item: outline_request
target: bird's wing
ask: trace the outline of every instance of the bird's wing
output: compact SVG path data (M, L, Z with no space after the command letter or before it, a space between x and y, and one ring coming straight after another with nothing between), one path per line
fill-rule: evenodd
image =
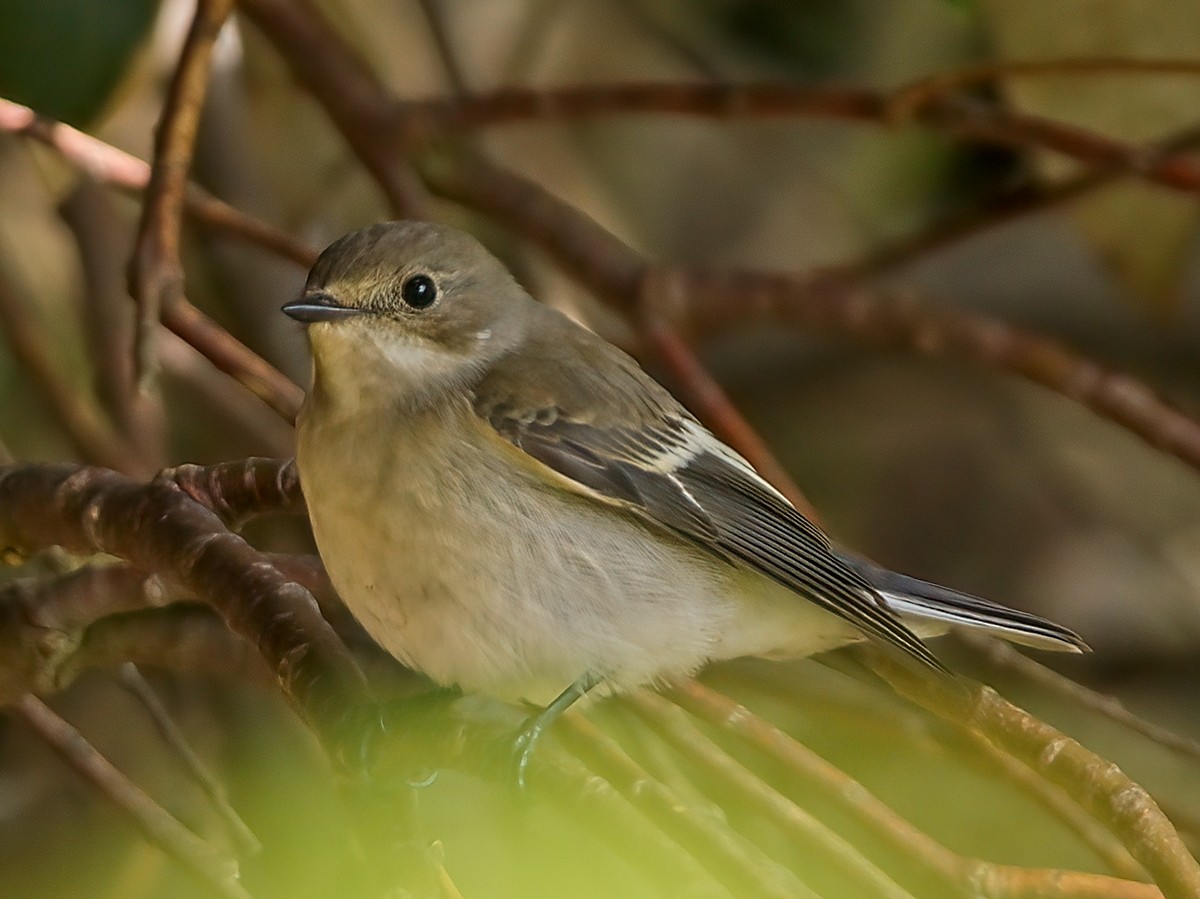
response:
M658 526L680 534L717 556L753 568L871 635L897 647L934 669L945 670L918 637L907 628L868 581L836 555L825 535L754 471L749 464L706 430L630 360L577 409L567 409L549 397L579 396L579 390L556 390L546 384L522 386L503 376L485 380L475 395L475 412L505 440L593 495L622 506ZM612 408L632 396L632 407Z

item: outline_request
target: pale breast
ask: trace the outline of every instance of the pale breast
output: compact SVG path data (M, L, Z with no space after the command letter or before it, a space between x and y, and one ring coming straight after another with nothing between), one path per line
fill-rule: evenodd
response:
M498 695L545 699L586 673L597 673L626 686L689 673L714 656L741 654L737 581L747 576L685 543L652 530L632 517L546 482L467 411L464 418L443 419L436 412L411 416L392 445L382 446L369 415L337 422L303 415L300 422L297 458L319 548L336 589L370 634L394 655L439 682Z

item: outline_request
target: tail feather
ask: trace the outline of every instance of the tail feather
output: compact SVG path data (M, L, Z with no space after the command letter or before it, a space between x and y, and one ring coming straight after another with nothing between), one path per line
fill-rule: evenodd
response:
M842 557L871 583L893 610L902 616L942 622L951 625L977 629L1013 642L1045 650L1076 652L1091 651L1086 643L1070 629L1035 615L1006 607L988 600L891 571L859 557L846 554Z

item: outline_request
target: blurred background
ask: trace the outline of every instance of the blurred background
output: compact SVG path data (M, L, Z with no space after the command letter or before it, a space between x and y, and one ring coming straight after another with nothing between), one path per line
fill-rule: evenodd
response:
M1033 329L1147 383L1192 415L1200 411L1198 198L1136 178L1119 179L1068 202L1006 220L1000 210L1078 175L1079 165L1058 155L960 143L929 129L782 118L764 121L621 115L496 127L472 137L502 161L572 203L652 259L663 263L803 272L880 264L874 283L929 304L979 313ZM745 328L697 348L842 542L891 567L1048 616L1077 630L1096 650L1089 658L1049 661L1179 733L1200 738L1200 479L1195 471L1062 396L979 366L792 333L774 326ZM862 85L886 91L967 64L1089 57L1200 60L1200 1L1112 0L697 0L687 5L656 0L435 0L468 90L635 81L773 81ZM258 30L236 15L220 36L192 177L214 194L316 246L391 213L369 176ZM33 326L74 391L102 409L104 386L93 377L96 293L120 293L139 215L138 199L86 180L47 146L0 133L0 296ZM164 90L194 8L189 0L4 0L0 5L0 95L148 160ZM0 867L22 895L185 895L199 888L129 836L117 817L14 723L0 720ZM325 828L295 829L296 806L278 799L306 782L303 817L336 817L333 785L311 774L320 761L303 732L269 691L162 673L154 680L205 753L222 760L234 794L272 841L261 895L333 895L339 873L321 867ZM919 741L872 753L848 721L809 730L801 719L792 729L934 829L957 830L958 849L1025 864L1091 865L1062 835L1023 831L1026 810L970 772L960 774L996 825L929 800L929 758ZM291 427L180 341L163 343L163 418L146 428L145 458L160 465L291 454ZM1003 80L972 89L1016 109L1138 143L1169 138L1197 125L1200 75L1092 71ZM303 285L303 268L239 241L186 227L184 253L188 298L302 385L310 376L302 332L277 311ZM399 97L446 97L451 90L427 16L417 0L322 0L316 3ZM153 794L169 796L177 778L136 705L102 671L81 677L56 706ZM471 229L507 260L535 295L628 345L630 330L534 247L467 209L438 202L436 216ZM1200 800L1193 767L1079 711L1011 685L1012 693L1183 806ZM77 460L30 366L0 341L0 439L19 460ZM447 839L447 865L467 895L498 895L485 887L512 847L493 846L462 856ZM481 846L490 793L469 810L432 801L431 828ZM254 532L260 546L305 547L302 529L282 524ZM569 844L572 834L534 816L527 847ZM944 222L983 221L963 238L923 245L919 239ZM562 880L529 881L514 869L513 895L556 895ZM859 688L829 684L827 694L853 702ZM890 254L917 239L920 252Z

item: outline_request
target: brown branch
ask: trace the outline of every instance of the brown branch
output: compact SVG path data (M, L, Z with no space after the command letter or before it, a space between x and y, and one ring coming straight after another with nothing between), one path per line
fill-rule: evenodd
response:
M1146 870L1169 899L1200 895L1200 865L1182 842L1173 826L1146 791L1124 775L1116 765L1105 761L1071 739L1002 699L990 688L968 683L935 682L871 647L862 645L854 651L902 695L942 718L975 727L991 741L1024 762L1049 781L1061 787L1107 826Z
M1070 830L1103 861L1111 872L1124 879L1142 881L1148 879L1145 870L1103 824L1091 815L1060 787L1048 781L1028 766L991 742L980 733L956 722L946 722L950 725L945 738L949 744L960 743L969 758L988 766Z
M920 79L895 91L891 103L891 117L895 120L903 120L913 115L915 111L929 104L936 96L948 94L976 84L1011 79L1109 74L1176 75L1200 76L1200 63L1193 59L1155 59L1102 56L1098 57L1074 57L1029 61L991 61L940 72Z
M0 98L0 131L21 135L37 141L55 150L69 163L96 180L130 192L144 192L150 180L150 165L144 161L70 126L39 115L27 107ZM184 198L184 208L199 224L224 233L236 235L307 268L316 260L316 250L276 228L243 212L216 198L194 183L189 183Z
M180 289L174 301L162 310L165 324L202 354L220 370L232 376L279 413L287 421L293 423L303 392L281 373L185 300ZM68 161L99 180L132 190L146 190L150 177L150 167L142 161L66 125L37 117L31 109L0 99L0 130L27 135L56 149ZM234 234L307 267L316 260L316 250L212 197L194 185L188 185L184 198L184 209L208 226ZM85 456L87 460L120 468L114 461Z
M87 565L53 577L17 579L0 587L0 704L11 702L27 691L46 696L65 690L83 671L92 668L112 669L129 660L156 667L266 684L266 668L250 643L234 637L209 608L187 602L194 599L178 587L166 584L162 576L141 572L123 563Z
M277 696L277 683L253 644L232 634L222 619L206 604L182 602L163 608L151 608L105 618L86 628L77 647L58 669L57 689L63 690L86 670L114 671L128 661L143 667L208 678L242 687L251 686Z
M79 553L105 552L126 559L141 570L157 572L214 607L234 632L255 644L285 691L316 723L340 723L348 704L363 696L364 680L343 645L322 617L310 593L285 578L261 554L227 529L216 515L187 496L178 486L162 478L144 486L107 470L75 467L32 465L0 468L0 545L26 552L54 544Z
M414 218L426 218L427 200L425 190L405 157L404 149L417 135L392 127L396 123L378 104L372 77L363 63L354 55L329 51L328 41L337 39L322 20L298 11L289 0L239 0L239 10L274 40L284 41L299 54L321 59L321 66L296 66L295 71L305 85L319 100L335 124L347 137L349 145L383 191L397 215ZM377 113L382 111L386 114L382 120Z
M306 509L295 461L253 457L208 466L184 465L163 471L161 477L174 483L191 498L219 516L226 525L236 530L246 519L276 512L303 514Z
M163 324L208 359L217 369L230 375L281 416L287 422L294 423L304 395L303 390L278 370L180 295L172 304L162 310Z
M108 616L134 610L159 606L171 601L160 576L142 572L122 563L85 565L54 577L24 578L7 583L0 590L0 604L18 607L24 619L32 625L47 631L67 632L82 628Z
M234 0L198 0L195 14L170 83L155 136L154 156L131 267L130 289L138 308L135 351L139 387L144 387L157 367L157 351L154 343L161 312L172 308L183 296L183 272L180 254L180 240L187 181L206 90L213 44L233 8Z
M75 676L74 661L87 626L103 617L150 606L161 601L162 586L159 582L124 565L84 567L56 577L16 579L0 587L0 702L7 702L28 691L44 695L58 691Z
M776 320L807 333L826 334L854 340L861 344L901 348L931 356L958 358L989 368L1006 371L1060 393L1142 438L1146 442L1200 470L1200 423L1157 396L1152 389L1133 377L1104 367L1049 338L1001 321L948 309L924 309L907 294L865 290L832 278L800 278L749 271L717 272L689 271L678 273L684 283L677 288L689 301L677 326L695 334L708 335L739 326L748 315L756 321ZM730 304L729 297L740 296L740 303Z
M542 89L506 88L450 100L435 100L422 103L395 100L389 113L374 109L375 120L394 135L411 134L418 125L425 134L441 134L506 123L615 114L673 114L725 119L796 117L884 125L896 125L896 96L871 89L770 83L728 84L668 82L615 84ZM1036 148L1053 150L1098 168L1122 168L1159 183L1190 192L1200 189L1200 165L1182 154L1155 155L1139 145L1126 143L1084 128L1034 115L1021 114L959 96L932 94L916 107L899 106L909 121L966 142L983 143L1020 149ZM267 0L248 0L255 6Z
M131 818L133 822L146 838L195 875L218 895L235 899L249 899L249 895L239 883L237 862L195 835L120 772L75 729L34 696L28 694L13 705L13 710L70 766Z

